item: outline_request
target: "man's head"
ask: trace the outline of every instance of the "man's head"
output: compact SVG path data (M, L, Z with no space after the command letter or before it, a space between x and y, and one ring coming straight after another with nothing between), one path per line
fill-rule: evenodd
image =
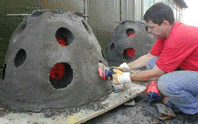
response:
M162 38L167 37L170 31L172 26L175 21L173 11L169 6L161 2L160 2L158 3L157 3L150 7L146 12L143 18L144 18L144 19L147 23L149 32L150 32L157 38Z

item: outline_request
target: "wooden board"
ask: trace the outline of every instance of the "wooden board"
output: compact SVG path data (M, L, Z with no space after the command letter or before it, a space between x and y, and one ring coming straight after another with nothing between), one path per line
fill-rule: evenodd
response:
M9 124L24 123L35 124L33 123L54 124L78 124L83 123L100 115L132 99L136 97L139 93L143 92L146 88L147 87L139 85L132 83L128 84L125 84L124 89L126 90L119 92L115 93L111 93L107 99L101 102L101 103L104 107L103 109L97 110L86 109L82 109L77 113L75 113L71 115L65 115L64 113L50 117L45 117L43 113L34 113L30 114L26 113L9 113L0 118L0 123L2 120L3 119L9 121Z
M143 86L137 84L132 83L124 85L127 86L126 90L121 92L115 93L111 93L109 96L109 98L102 102L102 104L107 105L104 109L95 111L93 110L82 110L79 112L67 117L65 121L61 120L63 122L61 123L74 124L78 124L83 123L100 115L114 108L115 108L120 105L136 97L137 95L138 94L144 91L146 88L147 87Z

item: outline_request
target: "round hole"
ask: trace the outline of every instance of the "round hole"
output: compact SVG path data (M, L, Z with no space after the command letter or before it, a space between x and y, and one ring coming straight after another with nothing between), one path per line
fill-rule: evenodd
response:
M14 61L15 66L17 67L21 66L24 62L26 58L26 53L24 49L20 49L17 53L15 58Z
M62 27L58 29L55 35L56 37L57 42L62 46L67 46L72 43L72 42L74 38L72 32L65 28Z
M135 31L132 29L127 29L126 31L127 37L134 37L135 35Z
M106 58L102 50L101 49L101 53L104 59Z
M6 64L4 64L2 75L2 80L4 80L5 76Z
M50 81L53 87L57 89L64 88L72 82L73 76L73 71L70 65L66 63L57 63L51 68L50 73Z
M148 26L145 26L145 29L148 34Z
M135 52L137 52L132 48L128 48L124 50L123 57L125 59L130 59L134 57L135 56Z
M113 42L110 47L110 51L111 50L115 48L115 44Z

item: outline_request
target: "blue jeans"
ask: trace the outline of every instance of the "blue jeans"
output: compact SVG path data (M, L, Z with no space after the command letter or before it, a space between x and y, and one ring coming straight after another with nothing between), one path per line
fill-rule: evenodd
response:
M176 71L164 74L158 78L158 88L163 95L167 97L170 102L176 107L184 113L189 114L197 114L198 112L198 71L191 71L179 70L181 71ZM154 68L156 61L159 58L155 57L154 57L149 60L148 60L146 65L147 69L151 69Z

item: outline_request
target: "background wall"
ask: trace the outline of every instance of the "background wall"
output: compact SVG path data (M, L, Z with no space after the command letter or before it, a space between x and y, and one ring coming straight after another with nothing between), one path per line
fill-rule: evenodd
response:
M155 3L158 2L163 2L169 5L173 8L176 20L183 21L183 6L181 6L179 1L184 1L182 0L41 0L33 0L29 1L25 0L1 0L0 5L0 17L1 15L0 24L0 68L3 64L10 37L16 28L23 19L25 17L15 17L7 16L7 14L18 14L27 13L31 14L33 10L44 9L59 9L63 11L69 11L74 12L81 16L85 15L85 18L91 27L99 42L105 54L107 48L109 39L111 35L114 30L119 24L119 22L126 20L143 21L143 16L147 9Z

